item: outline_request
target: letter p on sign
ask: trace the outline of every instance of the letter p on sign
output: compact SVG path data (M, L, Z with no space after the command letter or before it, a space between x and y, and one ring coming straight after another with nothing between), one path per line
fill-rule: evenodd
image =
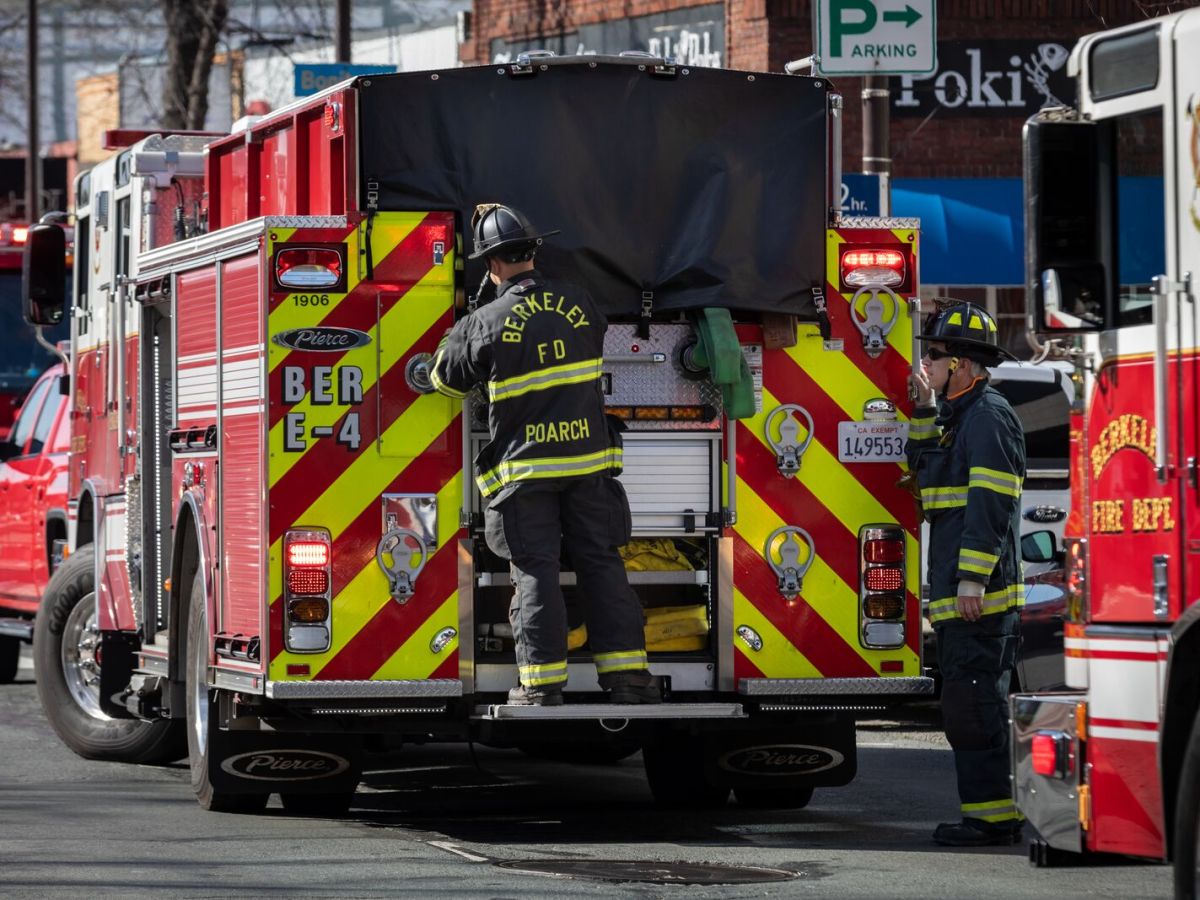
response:
M830 45L831 55L838 57L843 56L842 37L848 35L860 35L868 33L875 28L878 15L872 0L830 0Z

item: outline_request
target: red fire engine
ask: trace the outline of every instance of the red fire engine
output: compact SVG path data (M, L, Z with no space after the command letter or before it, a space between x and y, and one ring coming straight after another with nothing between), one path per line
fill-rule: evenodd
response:
M186 735L194 789L207 809L256 809L275 791L290 809L332 809L349 803L360 772L362 738L474 740L503 745L572 744L581 757L643 749L650 784L661 803L693 804L805 805L815 786L844 784L855 775L854 714L931 692L921 668L917 517L900 488L918 290L916 221L839 219L840 99L825 79L696 69L644 57L560 59L534 55L509 65L359 78L252 122L228 136L150 135L76 180L77 274L72 313L70 555L51 582L39 613L35 645L42 705L63 740L83 755L132 761L171 758ZM602 385L610 413L625 424L622 479L630 496L635 542L623 550L646 615L651 667L669 690L663 706L617 707L602 703L583 628L573 628L566 705L543 709L505 705L517 675L507 617L509 568L486 551L471 459L487 439L486 397L457 400L421 391L429 353L470 302L482 269L463 254L464 225L477 201L510 202L562 234L542 248L541 265L586 285L609 319ZM64 309L50 265L61 239L41 226L32 233L28 316L50 322ZM563 582L570 609L577 586L566 546Z
M1032 848L1035 861L1050 862L1060 853L1118 853L1176 861L1179 896L1196 896L1198 819L1200 812L1200 510L1200 370L1195 278L1200 262L1200 13L1194 10L1086 37L1074 48L1069 65L1078 87L1078 109L1045 109L1025 126L1030 317L1037 333L1053 336L1076 365L1079 404L1072 421L1072 513L1065 532L1069 610L1065 641L1067 693L1013 697L1016 802L1042 837Z

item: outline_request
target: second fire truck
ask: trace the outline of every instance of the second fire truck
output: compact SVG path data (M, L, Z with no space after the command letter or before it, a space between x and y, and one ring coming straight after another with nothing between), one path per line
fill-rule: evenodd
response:
M855 715L931 691L922 671L916 510L900 487L918 290L916 221L839 219L840 98L825 79L697 69L645 57L557 59L534 55L509 65L358 78L223 136L144 135L76 181L77 275L72 305L54 290L55 231L34 229L28 315L52 323L67 307L72 318L70 555L45 594L35 641L43 706L62 739L84 756L145 761L187 752L198 800L210 809L259 809L276 792L290 809L344 809L358 781L364 739L476 740L499 745L571 744L583 757L641 747L655 798L674 805L746 804L803 807L815 786L846 784L855 774ZM461 252L471 208L483 201L512 203L560 234L539 255L547 270L584 283L610 320L601 379L609 413L625 423L623 480L631 501L635 542L623 550L646 615L651 667L669 692L661 707L604 705L582 628L574 628L564 707L506 706L516 675L508 615L509 567L486 550L471 460L486 438L486 397L458 400L420 390L426 359L470 301L482 271ZM563 580L569 600L575 584L566 546Z
M1200 494L1200 334L1197 315L1200 282L1200 11L1194 10L1083 38L1068 62L1078 86L1078 109L1045 109L1025 126L1030 314L1035 331L1064 340L1081 388L1072 424L1071 516L1065 530L1068 600L1065 644L1067 693L1017 695L1013 700L1016 801L1042 838L1033 844L1034 861L1048 863L1063 855L1117 853L1175 862L1177 897L1196 897L1200 886Z

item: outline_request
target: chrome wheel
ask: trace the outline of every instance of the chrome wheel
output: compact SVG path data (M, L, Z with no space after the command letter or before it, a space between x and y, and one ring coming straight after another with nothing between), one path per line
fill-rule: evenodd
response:
M79 708L92 718L103 721L111 721L111 717L103 712L100 705L100 674L101 652L100 630L97 623L95 592L84 595L71 610L64 627L61 646L61 661L66 685L72 698Z
M190 721L199 756L204 757L207 753L209 698L207 683L207 653L198 649L192 656L191 690L188 697ZM199 618L198 636L192 638L207 643L207 634L206 619L202 611Z

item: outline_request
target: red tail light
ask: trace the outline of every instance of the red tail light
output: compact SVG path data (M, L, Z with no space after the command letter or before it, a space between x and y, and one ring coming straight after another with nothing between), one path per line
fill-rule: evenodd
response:
M864 586L868 592L900 592L903 588L903 573L901 569L893 567L880 567L868 568L864 574Z
M859 609L860 615L860 641L864 647L883 649L903 646L906 638L905 604L906 600L906 535L901 527L894 524L866 526L859 531L860 559Z
M1073 770L1073 762L1070 750L1070 741L1067 735L1061 732L1039 732L1033 736L1031 744L1031 762L1034 773L1046 777L1063 778Z
M840 274L844 287L855 288L870 284L877 284L892 287L902 286L906 280L908 265L908 255L904 250L893 248L877 248L851 247L842 250L840 261Z
M329 575L324 569L313 569L303 568L288 570L287 587L289 593L296 595L323 595L329 590Z
M331 597L332 553L331 538L328 532L321 529L298 529L285 532L283 569L286 605L285 647L294 652L319 652L328 649L331 643L330 605Z
M304 540L297 539L287 543L287 565L291 568L323 567L329 565L330 549L328 542Z
M867 540L864 545L864 560L869 563L899 563L904 561L904 542L900 540Z

